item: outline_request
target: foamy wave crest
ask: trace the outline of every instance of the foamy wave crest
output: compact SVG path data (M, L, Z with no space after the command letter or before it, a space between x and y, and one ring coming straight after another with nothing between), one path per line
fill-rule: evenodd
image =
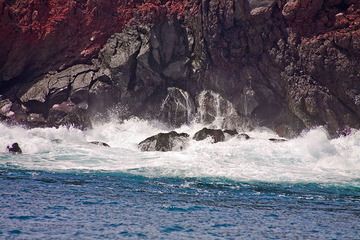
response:
M286 142L276 143L267 140L271 137L277 137L270 130L260 129L248 133L253 139L248 141L234 138L222 143L212 144L206 141L198 142L191 140L188 148L181 152L142 152L138 150L137 144L146 138L158 133L171 130L159 123L141 120L134 118L121 123L113 122L95 125L94 129L83 132L79 130L69 128L35 129L28 130L20 127L10 127L0 124L2 136L0 140L0 165L10 164L28 169L39 170L79 170L122 171L152 177L168 176L181 177L218 177L244 181L297 182L346 182L360 179L360 131L353 132L350 136L329 140L325 131L320 128L312 130L300 137ZM24 155L13 155L6 153L6 146L17 141L23 150ZM175 129L179 132L186 132L192 135L203 127L200 123ZM112 148L106 148L89 144L88 141L100 141L108 143Z

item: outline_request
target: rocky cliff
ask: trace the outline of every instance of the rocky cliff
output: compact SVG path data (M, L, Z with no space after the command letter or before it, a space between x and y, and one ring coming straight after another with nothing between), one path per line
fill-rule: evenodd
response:
M220 125L224 128L250 128L258 126L266 126L285 136L295 136L303 130L324 124L333 136L345 128L360 128L360 2L356 0L251 0L123 1L74 1L0 0L0 87L3 99L0 103L2 119L9 122L23 123L32 126L75 124L85 127L90 125L88 118L98 115L105 117L107 109L118 109L119 118L134 116L159 119L174 127L195 120Z

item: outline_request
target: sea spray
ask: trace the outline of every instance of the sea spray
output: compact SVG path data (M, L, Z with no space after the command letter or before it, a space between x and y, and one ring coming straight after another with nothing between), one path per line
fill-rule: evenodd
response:
M246 129L247 125L247 121L239 115L231 102L224 98L218 93L213 91L207 90L201 92L198 97L197 100L198 109L197 110L198 115L196 120L200 123L205 124L209 124L216 128L224 128L233 129L237 128Z
M208 141L197 142L191 139L189 146L184 151L163 153L159 152L141 152L138 148L137 144L148 137L158 133L172 130L157 122L152 122L133 118L120 123L116 121L100 124L95 124L94 129L83 132L74 128L28 129L17 127L11 127L1 124L2 134L0 141L0 149L1 153L0 164L12 164L22 168L34 170L49 170L53 171L62 170L118 171L153 177L167 176L182 177L218 177L240 181L295 182L343 182L352 181L360 178L360 132L353 132L350 136L329 140L324 129L320 128L311 130L299 137L282 143L274 143L267 140L272 137L278 137L268 129L257 129L248 133L252 139L246 140L234 138L222 143L212 144ZM25 153L21 156L14 156L6 153L6 146L14 142L18 142ZM179 132L186 132L192 135L205 126L197 122L190 125L185 125L175 130ZM100 141L108 143L113 148L105 148L89 144L90 141Z

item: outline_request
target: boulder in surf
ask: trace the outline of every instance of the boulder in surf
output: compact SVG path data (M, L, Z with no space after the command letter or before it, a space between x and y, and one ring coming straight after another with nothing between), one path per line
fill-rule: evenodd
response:
M242 133L238 135L237 134L237 138L243 140L249 140L250 138L250 136L248 134Z
M22 150L19 145L18 143L14 143L10 146L7 146L7 151L8 149L9 153L18 154L22 154Z
M213 129L203 128L203 129L194 134L193 140L200 141L204 140L208 138L212 138L213 142L214 143L221 142L225 141L225 136L223 131L218 129Z
M235 130L231 130L228 129L223 131L225 135L226 134L227 134L231 136L234 136L240 134L236 131L238 130L233 129Z
M142 151L160 151L164 152L171 151L179 151L183 150L186 146L188 141L189 135L186 133L178 133L174 131L167 133L160 133L151 137L150 137L139 143L139 149Z

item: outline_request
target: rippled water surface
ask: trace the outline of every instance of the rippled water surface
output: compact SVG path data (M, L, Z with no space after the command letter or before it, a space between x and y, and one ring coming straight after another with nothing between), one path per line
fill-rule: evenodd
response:
M166 130L162 126L134 119L121 124L113 123L101 125L86 133L72 129L37 129L29 130L1 125L0 154L0 239L220 239L360 239L360 133L356 132L345 138L328 140L324 131L320 129L314 130L296 139L282 143L273 143L266 140L274 134L263 129L248 133L254 138L248 141L229 139L226 143L192 142L184 152L158 153L141 153L136 146L138 142L155 133ZM5 152L6 145L16 140L23 149L24 155L10 155ZM93 140L104 141L110 144L112 148L93 146L86 142ZM188 126L177 130L193 134L200 126Z
M221 238L239 238L271 238L344 239L354 239L360 237L360 188L351 185L289 184L280 184L251 182L245 183L219 179L148 178L118 173L85 173L81 172L59 173L20 170L2 167L0 174L1 211L0 222L0 236L12 238L27 239L53 238L58 239L93 238L99 239L120 238L163 238L167 239L184 238L210 239Z

